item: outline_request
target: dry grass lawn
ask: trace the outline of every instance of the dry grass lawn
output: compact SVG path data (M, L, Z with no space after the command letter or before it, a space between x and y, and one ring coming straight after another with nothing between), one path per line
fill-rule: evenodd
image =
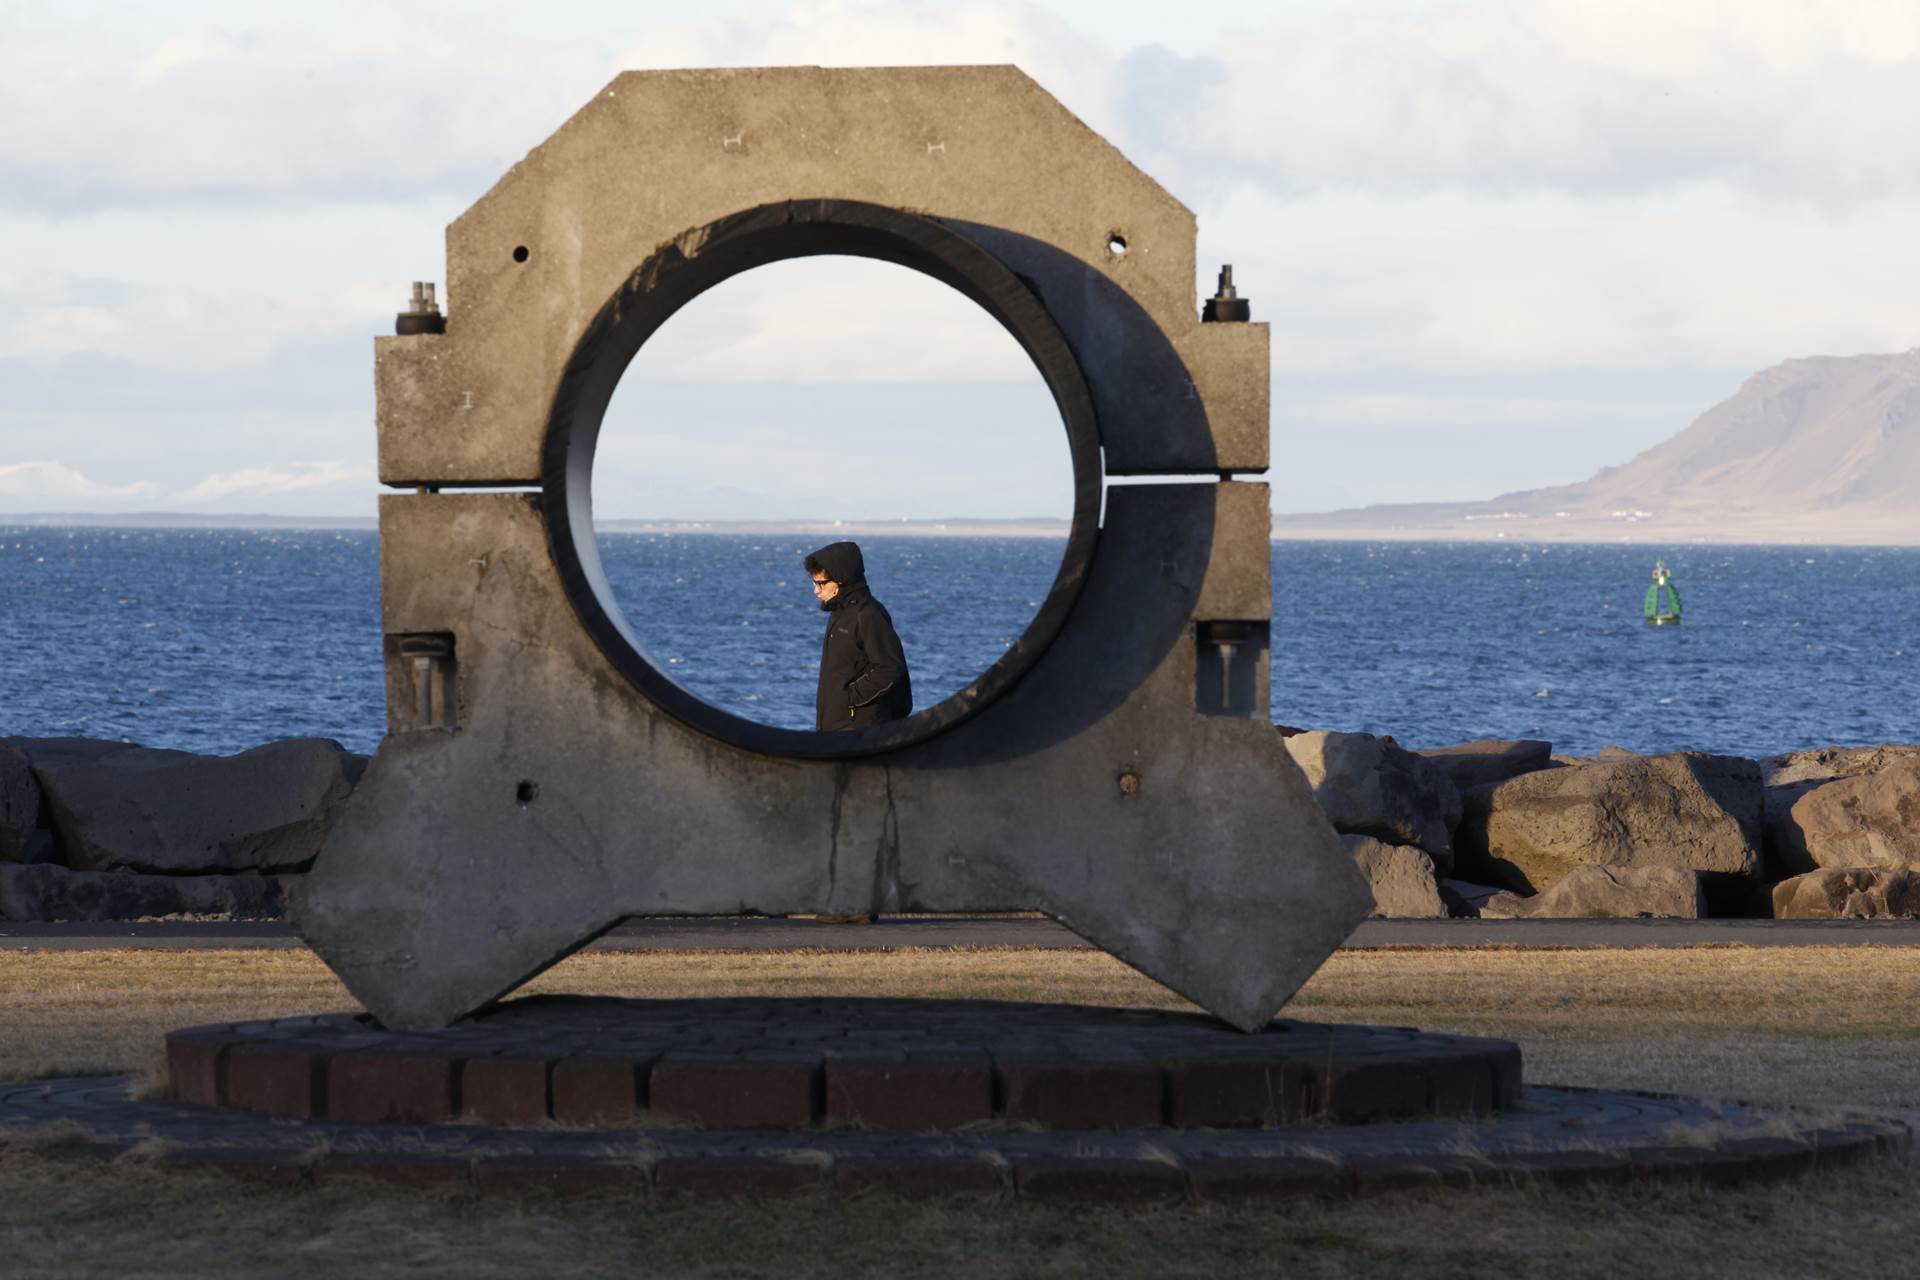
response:
M925 1206L885 1200L656 1205L620 1196L517 1202L381 1190L276 1191L200 1176L63 1166L20 1152L0 1157L0 1275L584 1274L741 1276L938 1275L1610 1275L1639 1268L1686 1275L1911 1274L1920 1185L1912 1167L1888 1163L1778 1185L1721 1191L1667 1187L1560 1192L1512 1190L1411 1194L1360 1204L1299 1202L1264 1209L1052 1210L1017 1204ZM1534 1081L1655 1089L1800 1105L1885 1107L1920 1116L1920 952L1889 948L1705 948L1637 951L1401 950L1338 953L1289 1008L1291 1016L1497 1034L1522 1043ZM181 1025L354 1007L327 969L304 951L0 952L0 1080L82 1071L158 1071L160 1035ZM755 994L938 995L1180 1007L1177 997L1092 951L966 951L587 954L564 962L530 989L644 996Z

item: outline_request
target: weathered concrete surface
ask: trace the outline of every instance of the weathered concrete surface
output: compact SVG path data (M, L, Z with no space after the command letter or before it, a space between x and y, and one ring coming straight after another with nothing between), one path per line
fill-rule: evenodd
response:
M274 742L227 758L129 746L92 755L82 751L36 751L34 769L67 865L79 871L129 870L167 875L301 869L314 857L329 826L352 789L357 760L329 739L299 739Z
M1776 919L1850 919L1913 918L1920 915L1920 871L1877 868L1849 869L1834 868L1818 870L1779 882L1772 889L1773 914Z
M1416 753L1443 771L1460 791L1493 784L1530 772L1555 767L1549 742L1538 740L1477 740L1445 747L1424 749Z
M1316 800L1338 832L1374 836L1388 843L1417 845L1427 852L1442 875L1450 873L1454 862L1453 829L1461 819L1461 796L1443 768L1387 740L1370 734L1315 731L1284 736L1285 749L1304 774Z
M1874 772L1865 772L1821 784L1796 799L1774 832L1783 868L1920 868L1920 755L1895 757Z
M106 872L73 871L59 866L0 864L0 920L23 922L95 922L179 915L212 915L244 920L277 918L283 913L281 886L274 877L259 875L150 875L124 871Z
M37 828L40 809L40 791L26 756L11 744L0 740L0 861L24 861Z
M1371 836L1346 834L1341 840L1368 881L1374 903L1373 916L1383 918L1444 918L1450 914L1439 893L1432 859L1422 850L1413 846L1387 844Z
M1550 918L1625 918L1654 917L1696 919L1706 916L1706 903L1697 872L1668 867L1607 867L1584 864L1573 869L1542 893L1528 898L1508 892L1497 893L1479 905L1479 915L1485 919Z
M1191 611L1213 592L1209 519L1225 485L1138 485L1111 490L1100 548L1078 607L1101 625L1068 628L1015 687L958 728L911 749L858 761L797 761L747 753L684 728L639 697L577 624L549 564L537 497L512 494L383 497L383 577L388 632L455 632L468 719L459 731L390 734L290 905L295 925L355 993L390 1026L439 1026L493 999L627 915L1037 909L1055 916L1091 941L1239 1026L1263 1024L1372 908L1367 886L1264 718L1195 715ZM1264 540L1264 500L1246 518Z
M420 493L381 500L383 625L388 641L389 736L291 906L300 931L389 1026L434 1027L479 1008L628 914L1040 909L1239 1027L1261 1026L1369 911L1368 888L1268 725L1269 496L1265 485L1236 482L1115 487L1095 527L1102 475L1260 472L1267 462L1267 334L1263 325L1199 323L1192 215L1014 68L799 69L623 74L449 228L447 333L378 342L380 478L391 485L542 485L537 493ZM980 301L1027 344L1068 420L1085 555L1069 554L1061 629L1015 648L1023 669L920 737L863 753L753 743L691 712L597 612L597 568L569 559L590 516L591 427L646 328L713 278L828 244L917 267ZM410 714L407 638L446 646L449 723Z
M1542 892L1578 866L1667 867L1728 877L1751 877L1759 870L1761 797L1759 769L1752 760L1695 753L1677 753L1655 757L1621 756L1527 774L1467 793L1458 839L1461 873L1524 892Z

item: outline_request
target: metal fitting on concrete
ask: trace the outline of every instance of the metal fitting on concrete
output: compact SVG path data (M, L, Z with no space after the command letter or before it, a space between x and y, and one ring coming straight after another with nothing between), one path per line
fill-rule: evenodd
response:
M395 638L397 653L410 672L413 692L411 728L452 728L454 723L452 702L454 639L451 634L402 635Z
M439 310L435 296L435 283L415 281L412 285L412 291L407 310L396 314L395 332L399 337L423 334L445 334L446 320Z
M1239 296L1233 282L1233 266L1224 264L1219 273L1216 294L1205 301L1202 314L1202 322L1246 322L1250 320L1250 300Z

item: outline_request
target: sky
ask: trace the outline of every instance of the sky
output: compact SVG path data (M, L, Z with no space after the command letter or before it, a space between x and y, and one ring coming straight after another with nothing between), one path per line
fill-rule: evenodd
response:
M1198 215L1201 297L1224 261L1272 331L1274 508L1294 513L1384 502L1463 500L1581 479L1673 434L1760 368L1794 356L1906 350L1920 344L1919 4L1907 1L1510 0L1205 3L844 0L500 4L0 3L0 513L171 511L368 515L375 501L371 336L389 331L411 281L444 278L444 227L621 69L731 65L1017 63ZM1012 341L956 294L898 267L837 261L778 264L735 278L693 303L644 348L616 394L595 474L601 515L702 519L1064 515L1070 474L1056 412Z

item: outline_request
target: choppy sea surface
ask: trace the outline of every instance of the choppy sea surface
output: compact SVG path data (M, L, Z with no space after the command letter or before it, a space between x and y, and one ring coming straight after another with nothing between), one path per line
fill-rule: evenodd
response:
M1274 544L1273 719L1293 725L1390 733L1414 748L1484 737L1541 737L1574 754L1612 744L1647 752L1690 748L1755 756L1820 745L1920 740L1920 549L1361 543ZM0 528L0 736L94 736L224 754L280 737L319 735L371 752L383 729L376 538L373 532ZM710 702L770 724L809 728L822 624L799 561L814 539L632 534L602 537L606 565L630 624L656 663ZM870 580L894 616L912 665L917 705L930 705L985 669L1027 625L1057 571L1062 544L1045 539L903 538L866 539ZM1685 599L1685 624L1656 630L1643 624L1641 603L1655 554L1663 555Z

